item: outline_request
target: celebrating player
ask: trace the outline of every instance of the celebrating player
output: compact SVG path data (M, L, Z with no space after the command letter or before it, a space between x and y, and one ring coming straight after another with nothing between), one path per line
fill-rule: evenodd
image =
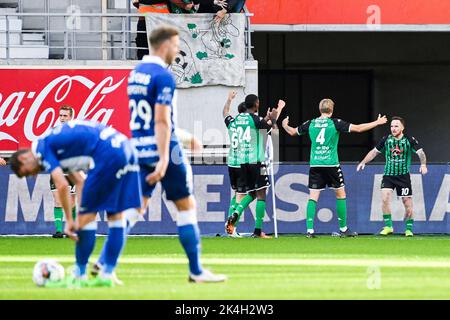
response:
M240 160L237 156L237 143L232 143L229 149L227 159L227 163L229 175L230 183L232 189L235 193L231 199L227 221L232 216L236 209L236 203L237 181L240 174ZM232 100L236 97L237 93L236 91L229 91L228 98L224 106L222 114L224 118L225 124L227 127L230 140L236 142L236 137L237 133L236 128L236 123L230 113L231 104ZM226 222L226 227L234 229L227 229L227 233L229 233L231 237L241 237L237 232L236 227L239 219L238 218L234 225L230 223ZM238 114L242 113L246 110L244 101L238 107ZM246 207L242 207L244 211Z
M141 179L143 191L143 210L146 209L157 182L161 181L162 186L166 193L167 199L174 202L178 211L177 222L179 238L189 261L189 282L218 282L226 280L226 276L213 273L203 268L200 262L200 235L197 222L196 201L192 194L192 169L186 158L182 147L175 133L174 114L172 103L175 88L175 84L172 74L167 70L167 66L173 62L179 50L179 33L177 29L170 26L162 26L153 30L149 38L153 56L145 56L142 61L130 74L128 80L128 86L129 104L131 113L130 126L132 133L132 140L138 151L139 162L141 169Z
M255 94L250 94L245 99L245 113L240 113L234 119L230 116L224 120L228 128L234 128L231 141L232 146L235 150L237 161L240 165L239 175L237 179L237 194L234 214L228 217L226 224L226 233L233 234L235 225L238 221L240 216L247 206L256 198L257 200L255 226L252 237L259 238L271 238L262 231L263 218L265 214L266 202L266 190L270 186L265 161L265 155L264 134L272 128L285 106L285 102L280 99L277 107L268 112L264 119L257 115L259 108L259 99Z
M370 151L357 167L357 171L364 169L366 164L374 159L379 153L384 153L386 161L383 178L381 183L383 220L385 225L380 234L386 236L394 232L391 214L391 202L392 192L395 188L398 197L401 197L405 210L405 214L404 218L406 227L405 234L406 237L413 237L413 212L412 191L410 175L410 168L412 152L416 153L420 160L421 165L419 171L423 175L427 174L426 156L421 145L414 137L404 134L405 126L405 122L403 118L394 116L391 121L391 134L384 136L379 142L375 148Z
M320 117L304 122L301 126L294 128L289 126L289 116L283 120L282 125L286 132L291 136L308 134L311 141L309 178L309 188L310 192L307 207L307 237L312 238L316 237L314 233L314 219L316 211L316 207L321 191L328 187L335 190L337 211L340 233L342 237L348 236L353 237L358 234L350 230L347 226L347 210L344 177L339 163L338 154L338 146L339 136L341 132L349 133L354 132L361 133L372 129L387 122L386 116L379 115L377 120L367 123L357 125L348 123L340 119L332 118L334 107L334 102L330 99L323 99L319 105Z
M50 173L56 187L66 218L65 233L76 242L75 256L76 262L73 278L68 281L56 286L90 286L109 287L113 286L112 275L123 247L125 222L122 212L126 210L137 210L141 205L141 193L139 177L139 168L136 152L129 141L125 136L114 129L94 122L75 120L53 129L49 135L34 142L31 150L27 149L19 150L13 154L10 160L11 169L20 177L35 175L42 171ZM104 245L106 254L105 261L105 266L100 276L91 281L87 280L86 267L90 256L94 248L97 228L96 217L98 211L107 211L109 233ZM69 173L69 179L74 181L79 191L79 214L75 223L72 217L69 196L68 183L64 173ZM87 173L86 180L83 173Z
M54 201L54 216L56 232L51 236L54 238L64 238L63 229L63 211L56 187L51 177L50 179L50 189L51 189ZM73 119L73 110L70 106L64 105L59 108L59 114L60 126ZM70 203L72 210L72 214L74 221L76 217L76 188L74 184L69 180L68 180L70 192Z

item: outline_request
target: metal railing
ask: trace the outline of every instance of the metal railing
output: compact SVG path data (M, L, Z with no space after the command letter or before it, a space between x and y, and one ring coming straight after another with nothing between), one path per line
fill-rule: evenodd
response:
M123 60L132 59L131 54L132 50L145 49L149 48L136 47L132 42L132 34L145 33L145 32L131 30L131 24L133 21L137 24L138 18L145 16L141 14L123 13L81 13L74 18L73 13L20 13L3 13L0 17L5 17L6 21L6 30L0 30L0 34L6 34L6 40L5 45L0 44L0 48L6 48L6 60L11 59L10 50L13 48L22 46L22 44L16 45L10 43L10 35L14 34L41 33L45 35L45 44L52 50L59 49L63 51L63 59L77 60L77 49L99 49L103 60L117 60L114 55L113 49L121 52L119 59ZM40 30L33 29L11 30L10 21L15 17L24 18L31 17L33 18L45 18L44 28ZM243 13L246 17L244 34L245 44L245 60L253 60L251 52L251 40L250 17L253 15L247 11ZM99 19L101 28L90 30L79 30L75 27L73 27L74 19L84 19L82 18L95 19ZM80 35L90 35L95 34L100 35L101 40L95 45L87 45L82 43L87 41L78 40ZM52 19L63 19L64 23L64 29L50 29ZM120 29L110 30L105 26L105 19L115 20L120 25ZM50 41L50 37L54 38L57 35L63 35L63 40L60 46L57 40ZM119 41L115 41L115 35L119 35ZM110 50L109 59L106 51Z

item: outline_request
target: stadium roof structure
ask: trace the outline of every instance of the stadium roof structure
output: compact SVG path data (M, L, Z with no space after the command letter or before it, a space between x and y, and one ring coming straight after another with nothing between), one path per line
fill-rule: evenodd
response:
M253 31L281 31L310 32L332 31L343 32L368 32L375 31L398 32L450 32L450 1L434 0L379 0L375 2L370 0L247 0L246 4L250 12L254 14L251 20Z

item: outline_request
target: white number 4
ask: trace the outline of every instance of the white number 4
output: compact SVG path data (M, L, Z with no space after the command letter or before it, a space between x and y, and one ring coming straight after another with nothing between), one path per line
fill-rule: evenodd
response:
M322 146L325 141L325 132L326 128L322 128L318 135L316 139L316 142L321 144Z

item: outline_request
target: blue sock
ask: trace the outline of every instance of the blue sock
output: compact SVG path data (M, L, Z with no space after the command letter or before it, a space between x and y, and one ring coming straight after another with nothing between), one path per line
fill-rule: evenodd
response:
M122 246L125 246L126 239L132 228L133 225L127 218L126 223L126 227L124 230L125 234L124 235L124 245ZM105 244L102 248L102 249L101 253L97 262L98 264L103 265L105 264L105 248L106 248Z
M199 275L202 271L202 267L200 261L200 236L199 229L197 224L188 224L186 225L178 226L179 239L188 257L189 263L189 268L191 273L195 275Z
M76 254L76 264L78 268L78 272L79 272L78 276L82 276L86 274L86 269L90 255L91 255L95 246L96 234L96 222L95 224L95 229L93 229L94 224L89 224L84 228L88 227L90 229L83 229L78 231L77 234L79 239L76 243L75 256Z
M125 225L124 220L117 220L109 223L109 232L107 240L105 242L103 250L104 252L104 273L111 274L114 270L117 264L118 259L125 243Z

